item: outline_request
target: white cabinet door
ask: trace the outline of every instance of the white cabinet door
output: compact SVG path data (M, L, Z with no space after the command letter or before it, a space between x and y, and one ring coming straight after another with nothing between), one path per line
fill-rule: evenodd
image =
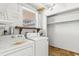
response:
M18 4L16 3L1 3L0 6L0 19L4 19L8 20L13 19L17 19L18 17Z
M6 20L13 21L15 25L17 24L21 24L21 21L19 19L20 16L18 15L20 14L19 9L19 5L16 3L1 3L0 6L0 20Z
M5 3L0 3L0 20L4 20L6 17L6 8L4 8L8 5Z
M7 16L8 20L13 21L13 24L16 26L21 26L22 24L22 18L20 9L21 9L19 4L17 3L9 3L8 5L7 3L6 13L7 11Z
M34 54L34 50L32 46L27 48L26 48L15 51L6 55L7 56L33 56Z
M7 12L7 16L9 20L13 20L18 19L18 7L17 3L11 3L7 4L6 10Z

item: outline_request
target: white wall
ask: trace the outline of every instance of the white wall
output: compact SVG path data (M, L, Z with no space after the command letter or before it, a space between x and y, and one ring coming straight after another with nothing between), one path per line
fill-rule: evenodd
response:
M73 10L65 12L64 13L53 16L48 16L48 21L47 22L48 24L52 23L63 22L68 21L79 20L79 9L78 8Z
M45 14L45 10L44 10L40 12L39 13L39 27L43 29L43 32L46 37L47 35L47 16Z
M62 14L60 14L57 18L57 16L51 18L52 20L52 22L55 20L62 21L60 20L64 21L62 20L68 20L75 19L75 21L65 22L66 21L57 23L49 24L48 25L48 30L47 28L49 40L50 41L50 45L54 46L65 49L75 52L79 52L79 17L77 16L73 16L72 18L72 14L68 13L65 14L60 15ZM79 13L76 13L76 15L79 15ZM49 17L48 20L49 22ZM52 19L54 18L54 20ZM60 17L59 18L59 16L60 16ZM70 16L70 17L69 18L69 16ZM76 21L76 19L77 19L77 20ZM51 22L51 21L50 20L50 22Z
M55 6L54 6L52 11L48 10L47 11L46 15L49 15L47 16L58 13L69 10L75 8L79 8L79 3L55 3Z

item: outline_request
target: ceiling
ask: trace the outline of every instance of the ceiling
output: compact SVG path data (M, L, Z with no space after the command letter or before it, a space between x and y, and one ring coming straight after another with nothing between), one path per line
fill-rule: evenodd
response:
M53 8L55 4L54 3L48 4L50 3L29 3L30 5L40 11L40 10Z
M71 9L76 8L78 7L79 9L79 3L49 3L51 4L47 3L27 3L29 4L33 7L37 9L39 11L44 10L42 9L46 10L46 15L51 15L55 13L57 13Z

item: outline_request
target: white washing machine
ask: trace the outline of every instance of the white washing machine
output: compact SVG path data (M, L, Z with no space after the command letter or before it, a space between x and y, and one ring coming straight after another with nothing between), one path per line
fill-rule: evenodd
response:
M47 37L35 36L37 37L34 36L33 38L33 36L29 38L30 40L34 41L34 48L35 54L34 52L35 56L48 56L48 38Z

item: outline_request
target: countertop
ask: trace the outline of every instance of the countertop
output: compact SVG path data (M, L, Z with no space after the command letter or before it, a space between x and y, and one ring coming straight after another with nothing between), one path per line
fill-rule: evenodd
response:
M30 44L33 44L33 41L26 39L16 39L6 38L4 39L0 39L0 55L4 55L2 54L5 53L9 51L11 51L18 48L20 49L21 46L21 48L24 47L26 45L27 48Z

